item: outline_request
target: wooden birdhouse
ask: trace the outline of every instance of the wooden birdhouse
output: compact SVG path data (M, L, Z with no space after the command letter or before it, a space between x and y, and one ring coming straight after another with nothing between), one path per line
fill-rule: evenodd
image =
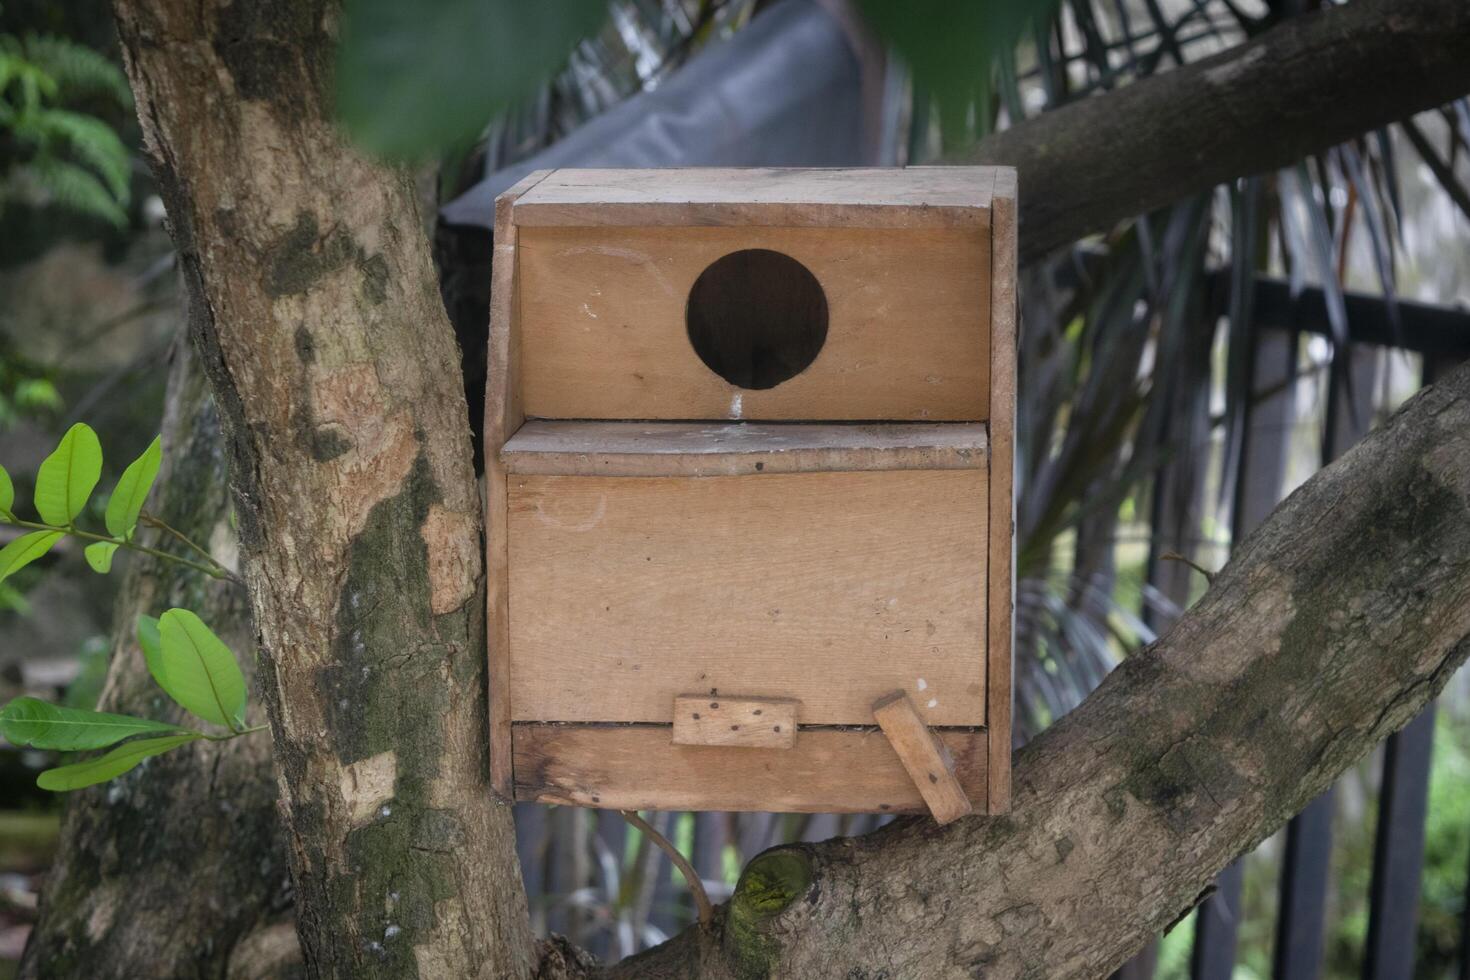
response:
M933 812L937 818L1006 810L1010 790L1016 174L1008 168L941 167L882 170L558 170L533 174L498 198L486 432L492 781L505 798L623 809Z

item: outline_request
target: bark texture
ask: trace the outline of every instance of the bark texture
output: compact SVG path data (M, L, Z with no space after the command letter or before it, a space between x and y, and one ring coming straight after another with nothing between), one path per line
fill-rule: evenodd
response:
M329 120L331 44L337 9L332 3L279 0L251 3L117 0L119 30L145 136L196 309L194 338L222 412L250 593L261 643L261 687L271 725L303 947L310 976L528 977L533 953L508 808L495 802L487 784L483 569L480 512L459 364L408 176L365 160L344 144Z
M290 880L270 772L270 740L263 734L222 743L201 743L157 757L115 781L68 796L57 859L43 889L39 920L26 950L20 977L82 977L123 980L146 976L232 978L241 959L260 963L261 937L291 930ZM138 613L158 615L175 604L196 611L238 654L248 679L254 672L254 638L245 591L182 567L136 554L120 553L116 565L125 575L115 616L118 627L100 708L180 723L190 720L152 681L132 629ZM234 550L222 435L203 375L186 345L175 345L162 430L166 459L147 509L229 562ZM293 939L276 947L272 976L289 977L300 956ZM155 531L142 529L146 544L168 548ZM255 704L249 721L259 724L265 713Z
M1217 55L1063 107L981 140L970 158L975 162L1015 165L1020 175L1020 249L1023 264L1091 233L1108 231L1117 222L1236 178L1271 171L1419 111L1433 108L1470 92L1470 4L1462 0L1355 0L1289 19L1251 41Z
M1007 817L969 817L940 830L927 820L906 820L867 837L776 849L754 859L712 931L692 930L609 971L616 978L840 977L897 980L1103 977L1195 904L1219 870L1266 838L1383 738L1412 719L1470 653L1470 371L1467 367L1417 396L1384 427L1292 495L1238 550L1208 593L1157 644L1124 662L1084 704L1025 747L1015 759L1014 808ZM573 971L556 956L561 977Z

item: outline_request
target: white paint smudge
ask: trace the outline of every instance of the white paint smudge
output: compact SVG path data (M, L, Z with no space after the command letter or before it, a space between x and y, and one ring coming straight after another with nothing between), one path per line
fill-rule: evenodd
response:
M598 526L606 514L607 504L606 494L599 494L598 499L591 515L580 521L566 521L558 514L548 512L546 507L547 501L544 497L537 501L536 510L537 520L544 525L559 530L578 532L588 531Z
M733 420L742 418L743 410L743 394L738 392L733 395L730 407L730 416Z
M597 314L591 310L589 304L583 302L582 307L583 311L590 317L594 319L598 318Z
M926 690L928 686L927 682L923 677L918 677L916 683L917 690L922 691Z
M928 708L932 709L938 706L937 698L931 698L927 703Z

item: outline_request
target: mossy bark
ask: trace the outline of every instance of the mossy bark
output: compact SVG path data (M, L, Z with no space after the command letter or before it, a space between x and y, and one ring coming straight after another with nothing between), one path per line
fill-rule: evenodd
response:
M1414 718L1470 653L1470 367L1415 397L1385 426L1297 491L1241 546L1205 596L1158 643L1125 661L1084 704L1026 746L1016 757L1013 811L1004 817L970 817L940 829L927 819L905 819L861 840L840 839L794 851L811 872L806 889L754 888L752 875L717 917L718 942L694 929L609 971L612 977L792 978L831 977L901 980L964 978L1089 978L1105 976L1197 902L1220 870L1274 832L1386 736Z
M331 45L339 10L328 2L117 0L119 31L149 153L196 310L192 334L223 415L246 575L260 641L261 690L271 725L302 945L309 976L528 978L533 954L508 807L494 801L488 784L483 561L480 507L459 363L408 175L365 159L348 146L330 120Z
M112 782L68 796L57 858L42 891L40 914L19 974L24 978L73 977L126 980L148 976L223 978L239 975L240 960L271 966L271 977L289 977L300 958L293 940L263 946L263 938L291 929L291 901L285 844L276 810L269 738L262 734L225 743L196 745L156 758ZM195 610L240 656L248 678L254 674L254 638L245 590L176 565L125 552L116 563L125 576L116 610L117 628L101 708L186 724L186 714L162 693L147 672L132 626L138 613L157 615L175 604ZM198 542L209 542L222 561L234 555L223 438L202 372L186 345L175 345L162 430L166 459L147 509ZM152 530L142 529L147 543L167 547ZM250 722L264 720L257 704Z

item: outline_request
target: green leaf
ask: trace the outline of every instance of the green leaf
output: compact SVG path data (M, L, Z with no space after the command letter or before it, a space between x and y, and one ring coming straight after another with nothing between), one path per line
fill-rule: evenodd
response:
M80 514L97 483L101 473L102 453L96 433L84 423L76 423L63 436L56 450L42 462L38 472L35 493L36 509L45 523L57 526L67 526Z
M577 42L598 32L607 14L604 0L559 0L532 4L519 0L440 0L431 4L406 3L401 0L348 0L343 12L336 75L336 108L349 133L368 150L393 158L421 159L472 140L492 117L526 100L564 63Z
M157 436L144 452L126 468L110 498L105 512L105 522L109 533L118 538L130 539L144 504L159 471L161 459L161 439Z
M154 672L154 661L161 657L160 625L158 618L139 613L137 618L136 631L140 647L151 672Z
M198 717L233 730L243 728L247 694L244 679L235 656L195 614L187 610L175 608L165 612L159 621L160 648L157 657L145 657L154 679L179 704Z
M3 466L0 466L0 514L8 520L14 520L13 508L14 498L14 488L13 483L8 473Z
M15 745L62 751L78 751L105 747L135 735L161 732L178 733L178 726L135 717L53 705L32 697L21 697L13 700L0 711L0 733Z
M21 536L0 549L0 583L12 574L47 553L64 532L56 531L34 531Z
M943 116L953 121L972 102L985 102L983 94L991 84L992 70L1002 50L1014 45L1025 29L1047 17L1057 0L994 0L984 3L943 0L858 0L858 7L876 34L907 64L919 89L934 95Z
M40 788L52 791L68 791L86 787L112 779L132 769L145 759L203 737L196 733L183 733L161 737L142 739L126 743L97 758L44 771L38 775L37 784Z
M114 555L119 545L109 542L96 542L87 546L84 550L85 558L94 571L100 574L106 574L110 572Z

